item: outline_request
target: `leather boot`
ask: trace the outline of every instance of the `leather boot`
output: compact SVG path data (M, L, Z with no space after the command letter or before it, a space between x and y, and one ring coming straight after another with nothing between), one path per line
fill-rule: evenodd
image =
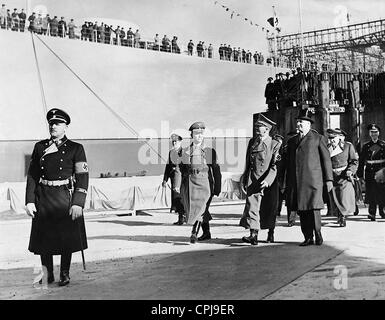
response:
M47 277L47 283L50 284L54 282L55 281L54 277L53 266L53 256L49 254L43 254L45 255L41 255L41 259L42 265L45 270L43 271L46 273ZM42 280L40 280L39 283L42 284Z
M258 243L258 230L250 229L250 236L248 237L243 237L242 240L244 242L249 243L253 245L257 245Z
M190 243L194 243L198 240L197 235L199 231L201 224L201 222L198 222L198 221L194 223L191 236L190 237Z
M379 207L379 213L381 217L381 218L385 218L385 216L384 207L380 206Z
M182 225L184 223L183 218L183 216L179 215L178 220L179 221L172 223L175 225Z
M69 272L70 271L61 271L60 274L59 286L64 286L68 285L70 281Z
M203 233L198 239L198 241L210 240L211 238L211 236L209 222L202 222L202 225L201 223Z
M267 238L266 242L269 243L274 243L274 229L269 229Z
M307 238L309 239L304 239L306 240L299 245L300 246L305 246L314 245L314 241L313 238Z
M315 244L318 245L322 245L323 241L323 240L322 236L321 231L317 231L319 232L315 232Z
M340 227L346 227L346 220L345 216L341 215L339 218L339 223Z
M373 214L369 214L368 217L371 221L376 221L376 217L374 213L374 216Z

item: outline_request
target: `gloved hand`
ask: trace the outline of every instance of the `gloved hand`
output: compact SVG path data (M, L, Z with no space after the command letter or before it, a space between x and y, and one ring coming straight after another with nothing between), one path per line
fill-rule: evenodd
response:
M351 175L353 174L352 171L348 170L347 170L345 173L347 177L353 176Z
M81 207L77 205L72 205L70 209L69 215L70 214L72 216L72 220L74 220L82 216L83 215L83 211L82 207Z
M330 192L332 190L333 186L333 182L332 181L328 181L326 182L327 192Z
M263 189L268 187L268 183L264 180L263 180L260 185L261 188Z
M165 188L167 184L167 182L165 181L162 182L162 187Z
M174 187L174 191L178 193L180 193L180 188L176 187L175 189Z
M26 211L27 215L31 216L33 219L35 216L35 214L33 213L37 212L36 208L35 203L28 203L26 206Z

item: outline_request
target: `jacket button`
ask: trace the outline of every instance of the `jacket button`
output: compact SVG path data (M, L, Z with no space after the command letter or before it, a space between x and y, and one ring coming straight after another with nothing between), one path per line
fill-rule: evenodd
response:
M63 159L60 159L61 162L63 162Z
M66 151L62 151L63 155L65 152Z
M40 159L43 161L44 161L44 158Z
M44 169L44 167L41 167L41 169Z
M58 168L61 170L62 170L62 167Z

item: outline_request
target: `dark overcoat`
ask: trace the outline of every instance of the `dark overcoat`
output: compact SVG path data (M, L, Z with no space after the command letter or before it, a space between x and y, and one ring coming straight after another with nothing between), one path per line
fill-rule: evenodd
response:
M181 198L180 192L175 192L175 186L180 185L181 179L181 174L179 166L181 161L181 156L182 148L176 149L178 150L172 149L170 150L167 165L166 163L163 179L163 181L168 181L170 178L171 184L171 209L176 209L176 201Z
M26 195L26 204L31 203L35 204L37 211L32 221L30 240L28 250L36 254L51 254L56 255L83 250L87 248L87 241L83 215L75 220L68 214L72 205L77 205L84 208L89 180L88 167L85 152L83 146L64 137L62 141L57 145L51 140L42 140L35 144L27 176ZM59 186L52 186L43 184L42 180L49 181L62 181L68 179L74 182Z
M333 181L331 160L327 145L327 141L325 137L321 135L315 130L311 129L301 140L298 134L288 140L287 144L286 161L286 170L287 196L288 206L294 211L305 211L324 208L323 193L323 185L328 181Z
M365 203L372 204L378 204L381 206L385 206L385 185L380 183L376 182L375 178L376 172L378 172L385 167L385 141L379 140L375 143L371 140L363 145L360 153L359 160L359 164L357 172L357 176L365 179Z

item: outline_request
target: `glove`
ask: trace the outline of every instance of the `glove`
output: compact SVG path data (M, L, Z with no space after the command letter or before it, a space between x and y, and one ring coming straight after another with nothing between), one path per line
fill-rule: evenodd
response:
M263 189L267 187L268 187L268 183L264 180L263 180L260 185L261 188Z
M327 192L330 192L332 190L333 186L333 182L332 181L328 181L326 182Z
M31 216L33 219L35 216L35 214L33 213L37 212L36 208L35 203L28 203L26 206L26 211L27 215Z
M74 220L82 216L83 215L83 211L82 207L81 207L77 205L72 205L70 209L69 215L70 214L72 216L72 220Z
M162 182L162 187L165 188L167 184L167 182L165 181Z

